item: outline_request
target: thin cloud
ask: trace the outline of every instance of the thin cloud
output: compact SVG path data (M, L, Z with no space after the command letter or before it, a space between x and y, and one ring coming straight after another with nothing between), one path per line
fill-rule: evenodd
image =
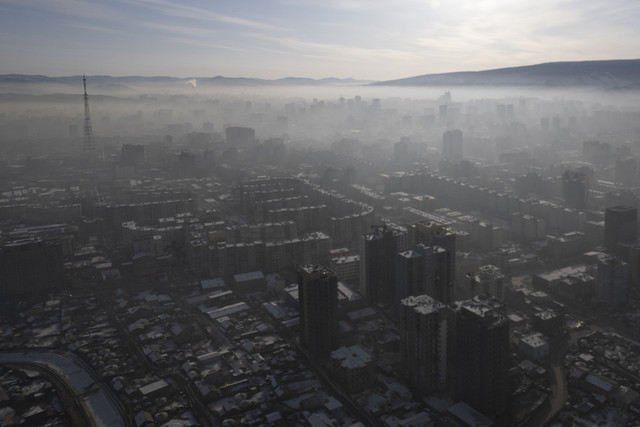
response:
M536 3L503 1L448 4L442 5L433 25L427 26L412 40L406 39L409 49L422 52L423 59L439 66L437 72L460 70L475 70L561 60L579 60L593 58L597 52L609 52L610 57L624 57L623 50L628 52L630 45L640 45L639 39L629 25L619 25L629 14L637 16L639 8L622 2L586 7L583 2L565 1L542 1ZM625 40L626 47L622 49L616 40ZM425 72L430 72L425 66Z
M221 14L208 9L194 7L163 0L140 0L134 1L120 0L133 5L150 7L168 16L176 17L177 16L190 19L220 22L240 26L257 29L270 30L276 30L280 28L266 23L250 20L238 17Z
M208 49L219 49L236 52L249 53L249 50L245 48L226 45L205 40L198 40L191 38L175 36L165 36L164 40L174 42L190 46L195 46Z
M30 10L34 9L38 9L43 11L56 13L65 16L83 19L107 21L112 21L116 22L122 19L126 19L126 14L124 14L118 9L110 6L103 3L91 2L80 0L54 0L46 1L28 2L17 0L2 0L2 3L13 5L15 7L23 7Z
M395 60L408 60L413 58L412 54L404 51L388 49L375 49L360 47L355 47L304 41L293 38L277 38L273 37L272 41L284 47L301 52L304 54L313 54L326 57L340 58L344 60L365 60L368 62L378 59Z
M99 32L113 34L124 34L124 31L108 27L93 25L83 24L77 23L69 24L69 28L70 27L78 29L85 31L95 32Z
M398 1L380 0L323 0L319 1L299 0L283 0L278 3L289 6L308 7L332 9L344 11L363 12L370 12L382 10L390 11L402 7L420 7L425 6L424 0L402 0ZM429 7L439 7L438 1L430 1L425 4Z
M220 31L215 29L207 28L200 28L189 25L168 24L151 22L141 22L140 25L145 28L158 31L165 33L178 34L189 36L192 38L195 36L200 37L214 37L220 35Z
M109 54L110 62L122 66L155 69L189 69L189 63L226 68L230 74L241 75L248 70L260 77L259 70L294 70L299 75L317 75L320 70L332 70L357 77L385 78L464 70L476 70L563 60L607 59L637 57L640 50L640 38L637 23L640 18L640 0L610 0L606 2L586 2L582 0L485 0L469 1L413 0L274 0L267 5L257 2L251 7L236 2L157 0L118 0L102 1L68 0L29 1L21 0L0 0L0 34L5 42L0 45L0 53L5 61L28 72L37 64L42 71L57 66L54 58L64 58L70 68L75 67L76 58L90 56L96 45ZM166 64L168 57L182 58L174 64Z

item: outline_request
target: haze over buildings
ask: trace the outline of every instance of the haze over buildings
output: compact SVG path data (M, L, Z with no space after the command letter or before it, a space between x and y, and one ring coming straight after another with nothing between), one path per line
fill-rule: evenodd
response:
M111 401L82 416L99 417L101 408L111 417L138 424L219 425L233 418L243 423L310 425L382 425L513 424L586 419L597 424L616 416L628 423L640 422L640 388L635 381L640 265L637 212L640 200L638 107L632 81L623 89L450 87L390 88L309 81L200 81L195 88L178 79L87 77L85 95L82 76L57 79L28 76L3 76L0 97L0 243L0 331L6 362L29 362L29 368L41 373L42 349L60 356L61 375L75 381L76 365L64 361L75 357L102 392L77 398ZM36 379L46 391L28 408L12 396L7 411L26 421L77 416L51 403L54 386L10 366L2 378L7 387ZM615 357L597 343L617 343ZM556 393L550 384L562 384L570 393Z
M637 212L640 205L640 60L564 62L478 72L422 75L428 73L576 59L628 58L637 53L637 3L623 0L594 5L575 2L290 2L201 2L145 1L25 3L11 0L0 2L0 82L0 418L27 425L217 426L222 425L443 426L640 425L640 247ZM367 85L369 79L409 78ZM133 73L168 77L121 77Z

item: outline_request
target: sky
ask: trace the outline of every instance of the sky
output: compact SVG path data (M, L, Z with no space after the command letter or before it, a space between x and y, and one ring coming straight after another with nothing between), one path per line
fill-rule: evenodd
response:
M0 0L0 74L38 74L52 76L86 75L205 77L217 76L274 79L288 77L326 78L331 77L370 80L387 80L436 73L480 70L561 61L640 58L640 0L216 0Z

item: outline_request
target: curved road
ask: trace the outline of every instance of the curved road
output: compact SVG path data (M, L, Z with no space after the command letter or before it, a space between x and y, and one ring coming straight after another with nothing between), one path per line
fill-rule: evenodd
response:
M542 405L534 412L529 420L521 425L525 427L537 427L547 425L554 419L559 412L563 410L566 404L568 396L568 390L566 374L566 370L563 365L563 359L570 345L575 343L581 338L594 332L593 327L591 330L573 331L570 336L565 338L564 342L556 344L556 348L549 356L549 362L553 379L551 387L551 395L550 399Z

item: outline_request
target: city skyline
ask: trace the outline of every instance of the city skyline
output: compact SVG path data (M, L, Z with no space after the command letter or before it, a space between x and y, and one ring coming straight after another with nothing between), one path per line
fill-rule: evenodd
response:
M276 426L482 425L535 427L549 424L640 425L640 334L640 247L637 212L640 207L640 60L557 64L478 74L487 87L407 86L263 83L243 86L248 79L66 77L0 75L0 194L0 368L1 414L21 425L148 425L215 426L230 424ZM531 87L498 86L531 81Z
M218 75L272 79L290 77L325 78L329 77L386 80L426 74L462 71L474 71L547 62L636 58L640 47L635 21L640 17L640 4L627 0L588 4L572 0L512 3L500 0L481 2L430 2L349 1L311 2L290 0L263 2L174 2L166 0L91 2L64 0L43 3L3 0L0 4L0 54L3 58L0 74L89 75L127 75L197 77Z

